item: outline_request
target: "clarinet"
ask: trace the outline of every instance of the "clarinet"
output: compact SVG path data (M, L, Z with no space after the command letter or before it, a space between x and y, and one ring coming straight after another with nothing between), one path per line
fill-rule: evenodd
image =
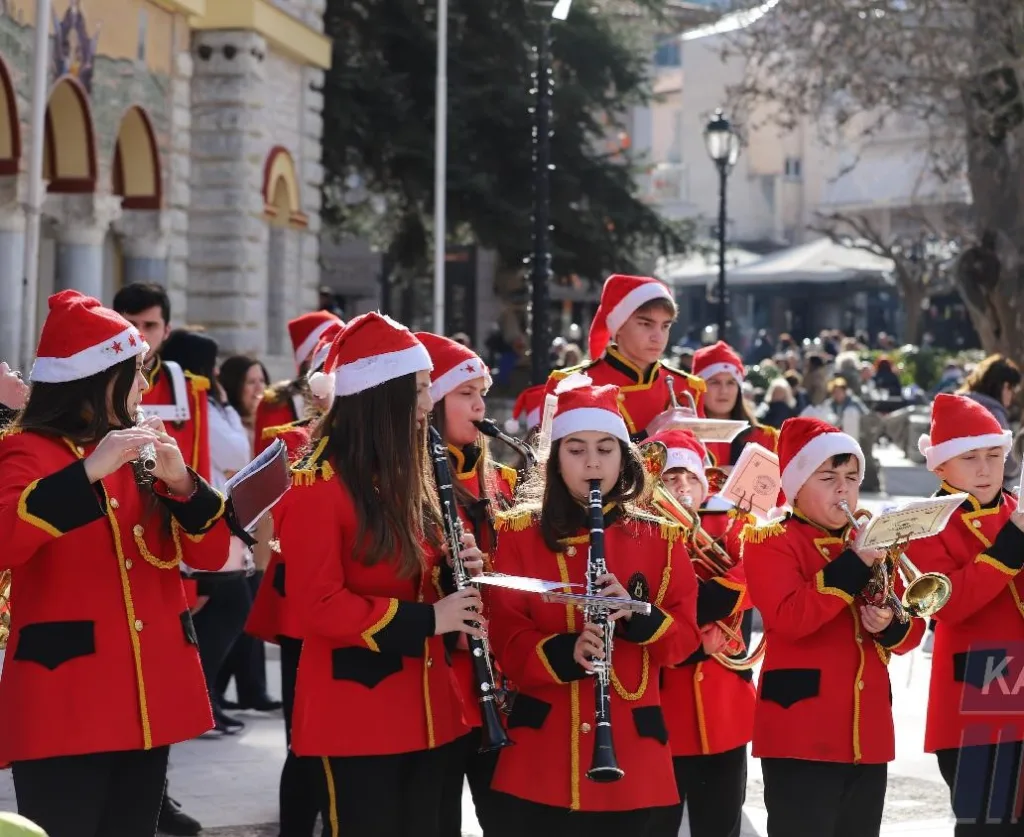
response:
M456 589L462 590L471 585L469 574L461 559L463 527L458 514L447 450L437 430L433 426L428 426L431 454L436 486L441 507L445 541L451 556ZM489 644L485 638L466 636L478 691L478 699L482 722L480 753L496 750L512 744L500 720L495 694L494 678L491 668Z
M604 640L604 659L593 661L595 696L595 731L594 746L591 766L586 775L591 781L606 783L620 780L625 772L618 766L615 754L611 720L611 684L613 637L614 626L610 621L607 607L599 605L584 606L584 621L601 627ZM587 569L587 596L600 596L600 586L597 579L607 573L604 543L604 527L603 502L600 480L591 480L589 494L590 539Z

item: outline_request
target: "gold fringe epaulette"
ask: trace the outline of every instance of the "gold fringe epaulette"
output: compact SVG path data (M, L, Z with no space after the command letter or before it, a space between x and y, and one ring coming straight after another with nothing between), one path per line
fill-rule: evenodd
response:
M744 528L741 534L741 538L744 543L750 543L759 544L764 542L770 538L785 533L785 520L777 520L765 525L758 525L755 523L748 523Z
M684 379L691 390L698 393L705 393L707 388L705 381L701 378L685 371L661 362L661 367L674 376L680 377Z
M211 390L211 382L209 378L191 373L186 371L184 374L186 378L192 385L193 390L199 392L205 392Z
M275 439L283 433L293 429L298 423L287 423L280 425L272 426L264 428L261 434L262 440L266 441L267 440Z
M685 532L680 524L661 515L642 510L631 506L627 511L627 519L638 522L658 526L659 534L662 539L669 542L670 549L676 541L683 537Z
M573 374L577 373L584 372L597 363L597 360L589 360L577 365L553 370L550 374L549 378L559 381Z
M0 427L0 441L9 437L12 437L23 432L20 426L13 423L8 424Z
M730 519L738 520L749 526L756 526L757 518L752 514L733 507L727 513Z
M532 506L525 507L517 506L505 511L500 511L495 514L495 530L500 531L512 531L516 532L526 530L540 518L540 509Z
M515 469L509 466L502 464L497 464L497 469L499 474L507 483L513 492L516 490L519 475Z
M314 484L318 480L329 480L333 478L335 473L325 452L330 438L325 436L320 439L312 450L292 467L292 482L294 486L306 486Z
M287 396L287 392L290 382L282 382L274 385L265 389L262 401L270 405L275 405L285 400Z

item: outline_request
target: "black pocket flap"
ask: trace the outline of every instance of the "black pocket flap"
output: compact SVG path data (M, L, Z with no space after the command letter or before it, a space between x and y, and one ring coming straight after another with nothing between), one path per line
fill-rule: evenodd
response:
M981 690L987 685L986 680L991 681L1000 676L1006 678L1010 673L1010 664L1011 660L1006 649L997 648L993 649L973 649L967 652L954 653L953 658L953 678L956 683L967 683Z
M821 673L819 669L776 669L762 673L760 696L762 700L774 702L787 709L800 701L819 696Z
M272 581L273 589L282 597L286 597L285 579L286 565L280 562L275 565Z
M332 675L335 680L350 680L361 684L372 689L386 678L402 670L402 660L401 655L354 647L332 649Z
M186 642L191 645L198 648L198 639L190 611L186 610L180 613L180 620Z
M28 624L20 629L14 660L37 663L52 671L64 663L76 658L95 654L95 625L93 621L56 621L42 623Z
M508 722L508 729L520 728L541 729L545 722L552 708L550 703L519 692L516 696Z
M668 733L661 707L654 704L654 706L640 707L633 709L633 718L638 735L643 738L653 738L663 745L668 743Z

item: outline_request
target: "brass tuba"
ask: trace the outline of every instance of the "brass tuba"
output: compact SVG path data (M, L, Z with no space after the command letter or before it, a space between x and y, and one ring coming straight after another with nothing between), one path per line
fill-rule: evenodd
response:
M8 569L7 571L0 571L0 650L5 649L10 633L10 597L11 581L12 573Z
M864 595L869 600L891 608L896 618L902 623L908 622L910 618L929 617L935 614L948 602L952 592L951 580L945 575L937 572L922 573L909 559L903 551L904 544L897 542L885 550L885 556L872 567L872 579L865 588ZM854 535L861 526L861 521L871 520L871 512L862 509L852 512L844 499L839 505L851 524ZM905 589L902 600L895 595L895 579L898 572L902 573L905 583Z
M697 578L701 582L725 575L737 564L718 541L702 528L699 513L679 502L663 484L661 477L667 457L667 448L662 442L647 442L640 447L645 467L653 479L652 499L657 511L667 515L681 524L686 534L686 543ZM715 623L730 640L731 655L724 652L713 655L714 659L727 669L734 671L745 671L754 667L764 655L766 648L763 634L754 651L745 657L736 656L746 651L742 633L742 612L726 620L720 620Z

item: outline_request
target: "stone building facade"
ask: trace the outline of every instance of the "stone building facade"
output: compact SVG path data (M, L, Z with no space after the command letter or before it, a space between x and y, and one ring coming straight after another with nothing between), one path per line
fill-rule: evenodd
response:
M289 318L315 306L320 275L319 256L323 76L331 61L331 44L323 34L324 0L53 0L53 19L45 23L51 31L44 165L47 193L43 207L36 322L28 324L22 298L26 179L30 131L35 0L0 0L0 358L17 358L21 328L38 328L46 312L45 298L56 289L74 288L109 301L120 286L132 281L157 281L169 288L175 324L203 325L227 353L246 352L259 356L279 373L291 371L285 324Z

